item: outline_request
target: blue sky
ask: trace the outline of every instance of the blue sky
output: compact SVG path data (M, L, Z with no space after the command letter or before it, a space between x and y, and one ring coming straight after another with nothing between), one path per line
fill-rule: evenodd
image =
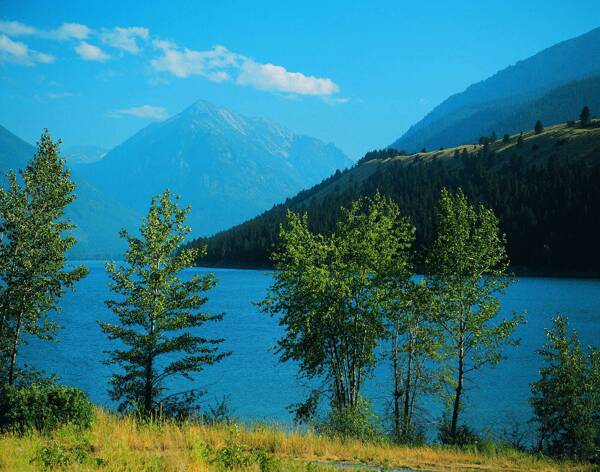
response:
M448 1L410 2L276 1L154 2L124 1L110 2L0 0L0 124L33 144L45 126L67 145L115 146L151 122L177 113L200 98L248 115L266 117L299 132L333 142L355 159L368 150L388 145L445 98L486 77L557 42L577 36L600 25L599 1Z

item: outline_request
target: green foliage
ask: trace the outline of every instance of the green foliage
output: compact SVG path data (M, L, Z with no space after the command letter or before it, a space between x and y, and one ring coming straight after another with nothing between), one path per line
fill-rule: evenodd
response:
M438 438L441 443L447 445L464 446L478 444L480 440L479 436L470 428L464 424L459 425L453 432L452 424L450 421L444 420L439 424Z
M64 216L65 207L75 199L74 192L75 186L65 165L65 161L58 156L59 142L54 142L46 130L38 143L35 156L18 178L12 171L8 173L8 186L0 189L0 288L0 380L13 384L17 373L17 355L24 334L44 339L52 339L58 326L49 316L50 312L59 313L58 301L67 288L73 289L75 283L87 274L87 269L84 265L67 270L66 251L75 244L75 239L69 234L74 227Z
M21 434L31 430L37 430L43 432L48 432L67 424L71 424L80 428L90 428L94 418L94 409L86 394L77 388L58 385L49 382L42 384L33 384L28 387L19 388L6 384L0 387L0 431L13 431Z
M391 274L402 274L408 271L408 251L412 242L414 229L406 220L400 217L397 206L387 198L376 195L373 199L364 198L353 202L349 209L344 209L333 233L327 236L310 232L307 216L289 212L287 225L280 228L281 247L273 256L276 268L275 280L266 297L259 305L264 314L281 315L279 323L285 333L277 343L281 361L296 361L303 373L309 377L325 375L330 380L334 405L356 405L363 381L375 364L375 347L386 334L383 306L387 291L387 281Z
M190 230L184 223L190 208L180 209L166 190L160 197L153 198L150 210L140 229L141 238L133 237L123 230L122 235L130 244L125 254L125 264L107 263L106 268L112 278L111 289L122 297L117 300L110 300L105 303L118 316L118 324L98 323L111 340L119 340L125 348L112 350L109 363L121 365L124 372L113 375L111 397L120 401L120 411L135 410L144 417L160 413L171 416L189 415L199 393L195 390L164 396L166 379L178 375L192 381L192 373L200 372L204 367L218 362L229 353L219 352L218 346L224 339L209 339L193 333L207 322L221 320L223 315L214 315L199 311L208 299L203 294L217 284L213 275L195 275L187 280L180 279L180 271L192 266L201 249L182 249L181 245Z
M500 307L498 298L511 280L506 274L508 263L505 250L505 237L499 231L497 218L493 211L482 205L472 205L461 190L453 194L443 189L438 212L437 233L428 261L429 275L427 279L431 290L435 294L437 309L436 323L444 330L445 350L449 363L448 368L453 375L446 380L454 390L452 406L451 434L456 436L458 429L458 419L461 408L465 376L485 366L495 366L504 358L502 350L505 345L513 346L518 344L518 340L510 338L514 331L525 319L516 313L511 320L496 320Z
M547 338L545 346L537 352L545 362L540 372L540 379L531 385L532 393L531 404L533 408L538 426L540 449L547 454L584 460L600 461L600 349L591 347L586 355L575 332L569 332L568 318L558 315L553 321L553 328L546 330Z
M534 131L536 135L540 134L542 133L544 129L542 124L540 120L537 120L535 124Z
M218 449L212 449L206 446L202 447L202 454L209 462L215 464L221 471L242 470L246 470L255 464L261 472L275 472L283 470L281 463L276 457L264 450L259 448L250 448L241 441L238 427L235 425L230 428L228 437L224 446Z
M318 433L333 437L350 438L359 439L363 441L374 442L382 440L384 437L379 426L380 420L372 411L370 402L360 397L354 406L333 405L326 418L322 421L316 424L316 429Z
M93 447L87 438L85 437L77 437L75 441L71 443L67 443L54 439L49 440L40 446L32 460L32 463L38 464L42 470L46 470L50 471L59 469L64 470L69 468L69 466L87 464L96 466L100 466L105 462L100 458L96 458L92 457Z

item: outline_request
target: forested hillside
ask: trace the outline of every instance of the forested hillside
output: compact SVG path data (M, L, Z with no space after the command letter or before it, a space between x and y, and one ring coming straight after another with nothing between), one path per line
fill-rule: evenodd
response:
M417 249L427 246L432 241L434 208L443 187L454 189L461 187L470 198L491 206L500 218L502 230L507 234L509 255L514 268L521 272L548 273L600 273L600 250L596 241L600 230L600 120L594 120L584 129L578 122L554 126L538 133L531 131L522 135L482 139L482 144L460 146L437 151L404 155L388 150L370 153L351 169L335 174L321 183L249 221L212 237L195 240L192 245L208 244L208 255L198 262L203 265L248 266L269 266L269 255L276 243L279 226L285 219L287 209L308 212L313 229L325 233L331 230L342 206L346 206L359 195L372 195L378 191L393 198L417 227Z

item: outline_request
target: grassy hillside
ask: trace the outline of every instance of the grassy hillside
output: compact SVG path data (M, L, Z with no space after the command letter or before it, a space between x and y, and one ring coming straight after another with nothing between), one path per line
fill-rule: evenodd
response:
M521 136L512 134L506 142L501 138L487 145L471 144L422 153L389 156L389 152L367 156L351 169L337 173L320 184L299 194L265 213L243 224L209 238L196 240L193 244L208 244L209 254L200 264L239 266L268 266L270 253L277 239L279 225L285 220L286 210L307 211L314 230L327 233L336 221L340 206L347 206L351 200L361 195L371 195L378 191L392 197L417 228L417 249L425 248L433 238L435 206L442 186L452 189L461 187L471 199L483 202L493 208L500 218L502 230L507 234L509 255L514 266L521 272L553 273L599 273L600 253L594 237L600 230L600 121L596 120L587 128L562 124L546 128L540 135L530 131Z
M185 471L251 470L262 471L303 471L322 472L340 470L341 463L354 464L344 470L395 470L401 468L434 471L487 471L494 470L517 471L584 471L593 470L590 465L567 462L557 462L546 458L487 443L471 448L459 448L435 446L397 446L387 443L371 444L353 440L340 440L297 431L285 431L266 425L258 425L247 427L223 424L214 426L195 424L153 424L141 425L131 418L120 418L99 409L96 420L90 432L79 432L67 427L47 436L34 433L22 437L10 434L0 435L0 470L24 472L38 470ZM248 455L262 458L242 467L227 466L237 457L243 462Z

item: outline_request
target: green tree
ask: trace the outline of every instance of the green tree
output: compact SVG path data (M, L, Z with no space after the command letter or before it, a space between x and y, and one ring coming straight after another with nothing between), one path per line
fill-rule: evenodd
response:
M221 320L223 315L214 315L199 311L207 300L204 293L216 285L214 275L194 275L186 281L180 278L181 271L190 267L203 249L182 248L182 244L190 229L184 222L190 207L180 209L168 190L153 199L149 212L140 229L141 238L135 237L123 230L120 235L128 241L129 246L125 254L125 264L107 263L106 268L112 280L111 289L122 297L116 299L105 302L118 318L118 324L98 322L110 340L119 340L124 347L111 351L108 363L120 365L123 369L122 373L112 375L110 392L113 399L121 401L120 411L136 409L145 416L153 416L159 409L166 413L177 413L192 408L198 393L197 389L163 395L167 388L165 380L178 375L193 381L192 374L202 371L205 366L214 364L227 356L229 352L219 352L219 345L224 339L209 339L198 334L197 330L207 322Z
M580 126L583 128L588 127L591 121L591 117L590 110L588 106L584 106L580 114Z
M493 211L481 205L471 205L460 188L454 195L443 188L437 218L437 236L433 243L428 263L430 274L428 283L437 300L437 321L444 331L445 350L452 363L450 369L453 378L450 383L454 390L451 401L451 415L450 434L456 434L464 389L465 379L473 372L487 365L495 365L503 359L502 348L506 345L516 345L519 341L511 338L514 331L523 320L522 316L515 314L511 320L498 321L497 317L500 307L498 297L511 281L506 275L508 262L505 250L505 239L498 229L498 220Z
M406 281L398 295L390 297L390 307L388 314L391 343L391 355L393 374L393 434L398 441L407 442L417 439L418 433L414 419L415 408L421 395L435 391L435 383L429 367L438 356L438 349L441 343L441 331L435 321L434 299L431 292L425 282Z
M537 120L535 124L534 131L536 135L542 133L544 129L542 124L540 120Z
M8 174L7 188L0 189L0 378L13 385L17 371L17 355L25 334L48 340L53 338L58 326L49 314L60 312L58 302L67 288L74 288L74 284L87 274L87 268L83 266L74 267L67 264L65 252L77 242L70 233L74 226L65 216L65 207L75 199L75 188L64 160L59 157L59 142L53 142L47 129L42 135L33 158L19 178L12 170Z
M581 460L599 460L600 440L600 350L592 347L586 355L575 332L569 332L568 319L559 315L553 319L553 329L546 329L547 339L543 348L537 351L544 361L544 365L540 370L540 379L531 385L532 395L530 402L533 407L538 426L540 449L550 455L570 457Z
M374 198L362 198L353 202L349 209L343 209L334 231L327 236L310 231L307 216L288 212L287 224L280 229L280 248L272 255L276 269L274 282L259 306L265 314L281 315L279 323L286 331L277 344L281 361L292 360L298 362L301 372L310 378L325 375L330 382L333 407L354 407L358 404L362 383L375 364L375 348L386 335L386 323L383 305L387 292L389 279L406 271L408 264L408 251L414 237L414 228L400 215L397 207L392 201L377 194Z

